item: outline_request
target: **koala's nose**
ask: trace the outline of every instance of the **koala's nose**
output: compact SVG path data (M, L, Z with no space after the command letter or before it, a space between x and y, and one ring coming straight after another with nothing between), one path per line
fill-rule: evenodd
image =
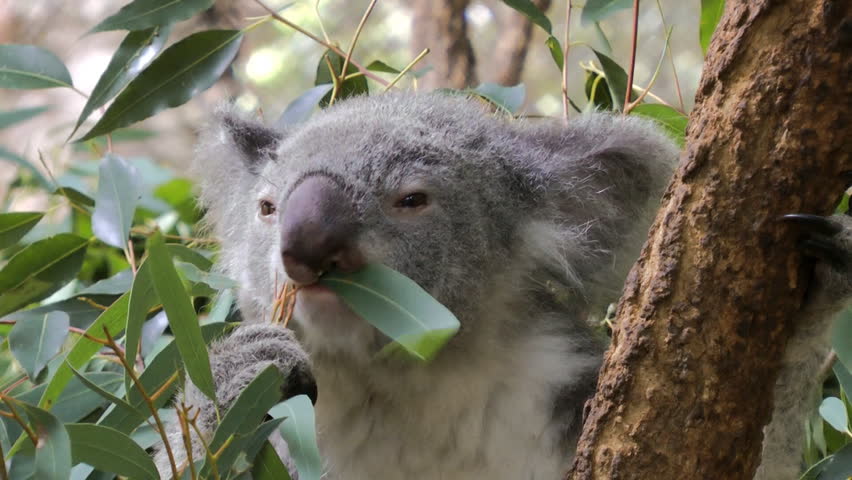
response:
M286 274L296 283L305 285L315 283L321 273L335 268L347 271L355 271L361 268L364 262L355 245L355 241L358 225L350 198L335 181L327 177L318 175L309 177L297 185L286 200L286 206L281 213L281 253Z

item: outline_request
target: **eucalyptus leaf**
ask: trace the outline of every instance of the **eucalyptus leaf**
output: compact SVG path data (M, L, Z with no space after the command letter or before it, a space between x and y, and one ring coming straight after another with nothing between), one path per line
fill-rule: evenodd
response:
M333 51L327 50L323 55L318 63L315 84L317 86L334 83L332 73L329 68L330 63L334 76L339 77L343 68L344 58ZM369 93L369 86L366 77L362 76L357 76L344 81L339 87L336 97L337 101L350 97L360 95L365 95ZM324 96L320 102L320 106L324 108L329 104L332 94L331 91ZM350 62L347 66L346 75L358 73L358 69Z
M24 158L0 146L0 160L5 160L15 164L29 172L34 181L40 186L46 189L51 189L51 184L37 168Z
M39 480L67 480L70 474L72 462L71 457L71 444L69 436L63 424L52 414L42 409L26 404L20 404L33 425L38 437L38 442L35 452L35 478Z
M11 213L4 213L0 214L0 249L6 248L15 244L43 218L44 213L38 212L13 212Z
M99 180L95 208L92 218L92 228L95 235L105 243L112 246L123 249L127 248L130 229L132 225L134 212L140 196L138 189L138 170L126 160L108 153L102 160L99 167Z
M120 295L130 290L134 277L133 273L129 268L119 272L111 277L99 281L80 291L77 295Z
M239 286L236 281L224 275L213 272L207 272L202 270L193 264L179 261L175 261L175 267L185 278L191 282L205 284L217 290L229 288L235 288Z
M82 423L73 423L65 425L71 441L72 449L72 458L75 463L84 462L91 465L100 470L119 474L134 479L153 480L160 479L152 458L127 435L114 429L98 425Z
M688 117L671 107L660 104L639 104L630 111L631 114L649 118L655 121L682 147L684 146Z
M713 34L724 12L725 0L701 0L701 8L699 32L699 39L703 54L706 54Z
M305 122L312 114L317 107L319 103L333 88L333 84L321 84L311 88L305 92L288 105L276 123L279 128L291 125Z
M544 13L530 0L503 0L503 3L521 13L549 34L552 34L552 26L550 21Z
M613 102L613 110L620 112L624 110L624 102L626 94L627 84L627 73L616 62L606 55L596 50L592 49L601 64L609 91Z
M90 33L114 30L140 30L160 26L166 26L190 18L197 13L210 8L216 0L135 0L123 7L116 13L108 17L92 29Z
M838 316L834 322L830 336L832 349L836 352L838 358L844 365L848 369L852 370L852 308L847 308L842 314Z
M125 351L134 352L139 352L143 327L150 309L159 303L159 298L154 287L154 282L150 272L150 262L147 258L138 268L130 289L130 297L127 315L127 321L125 329ZM125 373L125 385L128 391L131 387L131 377Z
M562 71L564 67L564 52L559 42L555 37L551 35L545 42L545 43L549 50L552 58L560 71Z
M819 412L823 419L831 425L836 430L840 432L849 432L849 420L847 411L843 401L835 397L828 397L823 400L819 408Z
M483 83L472 90L472 92L504 110L513 114L519 110L523 104L526 93L525 86L522 84L508 87L493 83Z
M171 329L175 336L176 342L188 374L198 389L211 399L215 399L215 387L210 367L208 352L202 336L196 313L165 246L162 235L158 231L148 239L148 262L152 279L156 279L154 288L166 312Z
M614 12L620 10L630 8L633 3L631 0L587 0L583 8L580 21L584 24L601 21Z
M113 405L118 409L124 410L128 414L136 417L139 422L144 422L147 416L139 410L122 399L118 397L106 389L103 388L69 365L69 367L80 382L84 384L88 389Z
M0 316L13 312L31 303L45 298L73 279L81 267L89 241L73 234L59 234L33 243L14 255L0 272Z
M852 473L852 442L844 446L832 455L822 460L807 470L800 478L800 480L848 480Z
M0 88L21 89L35 89L61 87L72 87L72 80L69 72L61 60L51 52L40 47L31 45L5 44L0 46Z
M48 110L51 107L45 106L40 106L38 107L32 107L0 112L0 129L3 129L30 119Z
M375 60L369 64L365 67L367 70L385 73L396 74L401 73L401 70L395 68L380 60Z
M235 30L208 30L193 34L170 46L130 83L116 98L95 126L78 141L84 141L145 119L165 109L181 105L214 84L234 59L242 40L242 32Z
M36 382L38 376L52 358L58 354L69 332L69 317L65 312L54 311L37 317L29 317L18 320L9 335L9 345L12 353L23 368L32 382Z
M288 470L278 455L274 447L267 441L263 446L261 450L255 458L252 468L251 473L253 480L291 480Z
M289 451L298 471L300 480L319 480L322 475L322 462L317 444L314 408L309 398L305 395L298 395L283 402L272 408L268 413L274 418L285 418L279 429L288 446Z
M143 69L151 62L162 49L168 37L169 31L169 26L160 26L142 30L129 32L115 52L91 93L69 137L73 137L80 126L94 110L104 105L117 94Z

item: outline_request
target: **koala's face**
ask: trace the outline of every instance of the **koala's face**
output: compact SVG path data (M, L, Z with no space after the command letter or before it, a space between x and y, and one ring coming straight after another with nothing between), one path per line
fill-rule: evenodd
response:
M508 268L515 225L518 221L518 186L500 162L499 139L506 124L493 118L472 100L410 95L350 100L316 116L312 121L273 140L268 131L255 132L240 140L252 126L230 126L237 149L249 145L249 151L268 140L269 155L249 160L243 181L234 180L229 188L247 189L230 196L240 207L231 206L233 227L222 227L229 218L214 218L219 234L223 236L227 270L242 282L242 308L256 315L268 315L275 287L287 279L304 287L298 292L295 320L306 336L307 346L373 351L388 340L347 309L331 292L315 283L323 272L335 269L354 271L369 263L382 263L411 278L461 318L463 329L470 328L490 284Z

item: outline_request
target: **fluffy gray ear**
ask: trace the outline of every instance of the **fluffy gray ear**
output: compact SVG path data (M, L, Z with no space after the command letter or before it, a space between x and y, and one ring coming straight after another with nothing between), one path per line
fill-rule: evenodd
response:
M225 112L220 116L221 126L226 141L231 143L232 148L241 158L244 164L251 172L255 172L267 161L275 157L277 147L283 137L283 132L272 129L255 120L251 120L232 112Z

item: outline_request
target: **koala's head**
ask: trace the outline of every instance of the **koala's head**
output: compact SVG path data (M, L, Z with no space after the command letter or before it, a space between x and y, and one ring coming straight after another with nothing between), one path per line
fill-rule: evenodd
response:
M331 269L356 270L367 263L382 263L408 276L454 312L462 321L462 333L472 328L494 283L510 277L517 224L523 217L531 192L523 177L508 161L515 133L510 123L490 113L481 101L438 94L387 94L376 97L349 99L319 113L306 124L279 131L228 111L220 112L214 125L203 134L194 168L201 179L202 202L208 209L208 217L223 244L222 263L226 272L241 283L240 307L249 322L269 318L274 288L287 278L306 287L313 284L322 273ZM346 309L329 291L310 286L299 292L295 321L304 332L308 348L320 343L329 348L356 346L370 351L387 340Z

